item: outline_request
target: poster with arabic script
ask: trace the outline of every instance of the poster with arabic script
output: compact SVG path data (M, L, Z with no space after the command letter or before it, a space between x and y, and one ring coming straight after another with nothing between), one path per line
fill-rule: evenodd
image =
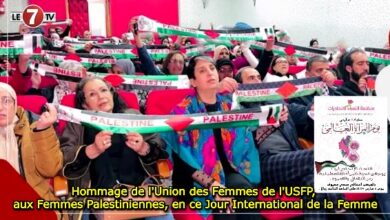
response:
M374 193L383 192L387 192L387 104L387 97L326 97L315 97L315 110L314 114L315 132L315 145L314 149L315 169L315 182L314 186L316 192L334 192L343 193L347 192L360 193L369 192Z

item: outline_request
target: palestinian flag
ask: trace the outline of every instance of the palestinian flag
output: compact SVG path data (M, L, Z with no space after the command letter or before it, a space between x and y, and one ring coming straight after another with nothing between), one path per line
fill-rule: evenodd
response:
M370 62L378 64L382 64L386 66L389 65L390 65L390 50L386 49L372 48L365 48L365 51L368 52L368 58Z
M316 93L323 94L325 89L326 85L320 77L311 77L313 78L308 78L286 81L252 84L240 84L239 87L233 95L233 109L238 109L241 102L249 102L272 101L286 99L305 96L310 95Z
M88 69L93 68L110 68L114 63L115 65L116 61L112 56L93 54L85 53L77 53L76 55L80 57L80 61L84 67ZM47 51L46 56L49 59L53 60L57 65L61 63L64 59L65 60L68 55L67 53L51 51Z
M273 50L274 54L282 56L286 56L286 54L285 49L289 47L295 49L295 55L300 58L303 58L308 59L314 56L319 55L326 56L328 52L325 50L308 47L306 47L280 42L276 42L274 46L273 45ZM251 45L251 48L259 50L264 50L266 43L264 42L255 42L255 43Z
M12 58L16 57L20 54L33 54L38 50L42 48L42 35L36 34L26 34L24 35L18 35L10 36L6 35L0 36L0 56L7 56Z
M119 134L126 134L129 132L137 132L142 134L151 133L171 131L178 131L198 129L211 129L220 128L243 127L251 127L268 126L278 124L280 116L282 105L272 105L262 106L261 109L249 109L237 111L232 111L221 113L220 112L205 114L171 115L158 116L146 115L127 114L95 112L76 109L60 105L58 108L59 119L88 126L100 130L104 130Z

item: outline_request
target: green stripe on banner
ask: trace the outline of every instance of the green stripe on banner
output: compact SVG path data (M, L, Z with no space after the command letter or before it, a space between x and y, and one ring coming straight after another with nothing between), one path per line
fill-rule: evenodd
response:
M209 38L208 36L203 33L196 33L189 31L182 30L170 29L172 28L157 27L157 31L160 36L160 34L165 35L175 35L191 37L206 39Z
M8 72L4 70L0 71L0 76L8 76Z
M110 55L117 59L133 59L137 58L137 56L133 54L130 54L125 53L121 54L112 54Z
M108 126L100 125L92 123L85 122L81 122L82 125L90 127L95 129L100 130L110 131L117 134L126 134L130 132L136 132L142 134L155 133L172 131L172 128L169 126L164 126L142 127L126 127ZM259 120L249 120L247 121L237 121L226 123L199 124L193 125L188 126L185 130L190 131L188 130L201 129L213 129L224 128L247 127L259 127Z
M23 48L0 48L0 56L7 56L13 58L17 57L18 55L23 54L24 50Z
M390 60L386 59L384 59L373 57L368 57L368 60L373 63L387 65L385 66L390 65Z

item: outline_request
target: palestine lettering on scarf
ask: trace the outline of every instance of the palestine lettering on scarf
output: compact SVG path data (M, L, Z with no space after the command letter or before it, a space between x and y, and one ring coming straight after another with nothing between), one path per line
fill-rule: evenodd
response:
M372 52L370 52L370 57L378 58L383 59L390 60L390 54L384 54Z
M102 54L106 55L117 54L124 54L128 52L130 50L126 49L101 49L97 48L92 51L96 54Z
M60 68L54 67L53 70L54 73L57 74L67 76L82 78L83 77L81 72L74 71Z
M15 41L0 41L0 48L11 48L15 47L14 42Z
M196 33L196 30L185 28L177 26L168 25L166 24L162 24L162 27L166 29L170 29L179 31L188 32Z
M250 113L246 114L233 114L225 115L205 116L203 119L203 123L215 123L228 122L237 121L250 120L254 120L254 113Z
M153 86L172 86L172 81L158 80L146 80L138 79L134 79L134 85L138 85Z
M250 96L248 97L257 96L271 95L271 90L269 89L262 89L260 90L238 90L236 91L238 96Z
M127 120L111 118L108 118L96 116L90 116L90 120L93 124L93 122L109 126L128 127L150 127L154 126L152 120Z
M88 63L103 64L115 64L115 60L113 59L100 59L92 58L88 58Z
M302 85L303 89L315 89L320 88L323 84L323 82L318 82L314 83L304 84Z

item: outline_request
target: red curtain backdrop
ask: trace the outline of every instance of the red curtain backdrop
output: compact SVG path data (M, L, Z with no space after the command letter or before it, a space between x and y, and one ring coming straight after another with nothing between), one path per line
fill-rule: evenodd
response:
M66 18L66 0L49 0L51 1L45 0L28 0L28 3L31 4L35 4L39 6L46 12L55 12L56 14L56 19L59 20L65 20Z
M162 1L150 0L110 0L111 18L111 27L113 36L121 36L121 34L128 31L128 23L131 17L139 15L143 15L163 23L175 25L179 25L179 11L178 0L166 0Z
M73 22L71 31L71 35L73 36L77 36L83 37L83 32L87 30L89 30L89 23L88 8L88 4L87 0L68 0L69 4L69 15Z
M89 29L88 9L88 5L87 0L49 0L51 1L45 0L29 0L28 3L31 4L35 4L39 6L46 12L56 12L56 19L60 21L66 19L66 1L68 1L69 11L69 15L73 22L71 32L71 36L82 35L84 31ZM65 24L61 26L65 29Z

